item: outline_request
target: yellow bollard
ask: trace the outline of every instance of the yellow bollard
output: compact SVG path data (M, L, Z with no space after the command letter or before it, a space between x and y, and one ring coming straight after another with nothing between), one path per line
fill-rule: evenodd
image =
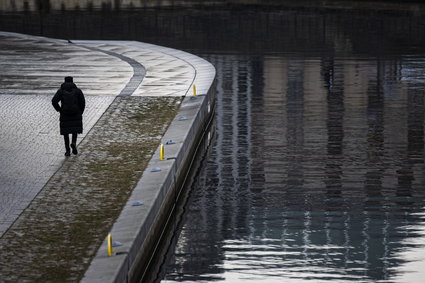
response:
M107 249L108 256L112 256L112 238L111 234L108 234L107 239L108 246Z
M196 93L196 88L195 84L192 85L193 91L193 96L194 96L198 95Z
M164 160L164 146L162 143L160 146L160 160Z

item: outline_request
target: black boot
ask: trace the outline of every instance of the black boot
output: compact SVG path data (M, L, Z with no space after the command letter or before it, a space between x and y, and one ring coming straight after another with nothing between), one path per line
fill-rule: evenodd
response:
M77 156L78 152L75 144L71 144L72 152L75 156L76 154Z
M70 149L68 149L70 148L66 149L65 156L68 157L70 156Z

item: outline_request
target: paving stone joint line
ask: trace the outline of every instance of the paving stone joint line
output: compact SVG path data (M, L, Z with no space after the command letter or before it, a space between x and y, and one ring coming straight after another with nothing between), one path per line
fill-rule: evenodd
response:
M77 46L85 48L92 51L102 52L108 55L116 57L128 63L133 69L133 75L127 85L123 88L118 96L131 96L141 83L143 79L146 74L146 69L140 63L133 59L123 55L110 51L103 50L98 48L82 45L77 44Z

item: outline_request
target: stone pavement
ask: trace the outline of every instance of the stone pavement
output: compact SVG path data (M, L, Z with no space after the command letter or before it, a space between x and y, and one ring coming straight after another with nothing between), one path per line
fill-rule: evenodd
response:
M162 53L161 48L152 45L135 42L101 41L78 41L70 44L66 41L9 33L0 32L0 208L0 236L2 236L39 192L51 177L62 166L64 159L62 138L59 134L58 115L49 102L66 75L72 75L76 84L84 91L87 102L87 108L84 114L84 134L79 137L79 143L118 95L149 96L183 96L190 90L196 71L190 64L169 54Z
M51 95L0 95L0 123L1 127L0 136L0 235L2 235L34 198L49 179L59 168L64 160L63 138L59 135L58 122L58 114L51 107ZM91 97L87 96L87 104L91 106L85 114L85 133L89 130L106 109L112 101L114 97L102 96Z
M88 263L121 210L124 203L136 185L170 121L175 117L181 101L181 97L132 97L117 97L80 144L79 155L70 157L50 179L39 193L6 233L0 239L0 282L78 282L87 268ZM168 111L150 111L157 108ZM35 254L38 260L33 260Z
M190 63L174 56L170 54L173 50L167 50L167 53L162 52L162 47L140 42L124 41L104 42L106 41L76 41L77 44L91 48L95 48L100 51L118 54L134 59L135 61L142 62L146 70L146 74L140 86L135 89L132 96L183 96L187 94L195 78L196 70ZM174 50L177 55L182 52L178 50Z

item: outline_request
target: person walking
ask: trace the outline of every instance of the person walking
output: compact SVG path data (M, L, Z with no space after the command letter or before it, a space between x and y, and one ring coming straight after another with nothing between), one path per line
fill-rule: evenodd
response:
M76 144L77 140L77 136L83 132L83 128L82 115L85 109L85 100L83 92L79 89L73 81L73 77L67 76L61 86L52 99L52 104L56 111L60 113L60 134L64 136L65 148L66 149L65 156L70 156L70 147L71 145L73 155L78 155ZM72 134L72 142L70 146L69 134Z

